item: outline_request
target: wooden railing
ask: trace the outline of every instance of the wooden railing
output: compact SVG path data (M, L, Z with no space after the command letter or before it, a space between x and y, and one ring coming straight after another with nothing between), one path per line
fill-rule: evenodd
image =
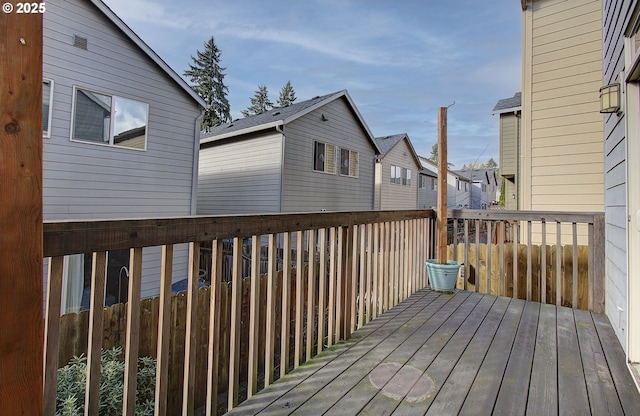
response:
M423 261L433 256L434 212L425 210L267 215L44 223L44 255L49 264L45 323L44 392L46 416L55 414L62 287L65 255L93 252L88 332L85 413L98 414L100 379L100 355L103 344L105 284L108 251L130 249L125 346L123 415L135 415L136 375L140 339L141 279L143 272L143 247L161 247L159 301L157 325L155 413L159 415L181 413L193 414L195 406L195 386L198 301L200 244L211 243L211 253L207 346L206 414L216 414L218 387L218 369L223 359L228 370L227 406L230 410L238 404L241 379L246 379L248 397L256 393L259 385L264 387L336 342L350 337L350 333L428 284ZM189 265L186 310L182 409L168 409L169 365L173 245L189 243ZM244 339L242 324L242 238L252 238L248 337ZM221 311L222 242L228 238L233 240L233 255L230 311ZM260 288L259 264L262 241L267 241L268 265L265 291ZM222 325L229 331L229 356L220 357ZM276 286L276 264L281 264L281 283ZM240 353L248 355L246 368L241 365ZM276 334L276 318L280 321L280 333ZM263 302L265 317L259 316ZM229 315L228 323L220 318Z
M459 288L589 310L604 313L605 286L604 213L579 213L519 211L465 210L452 210L448 212L449 222L449 257L464 263L458 284Z

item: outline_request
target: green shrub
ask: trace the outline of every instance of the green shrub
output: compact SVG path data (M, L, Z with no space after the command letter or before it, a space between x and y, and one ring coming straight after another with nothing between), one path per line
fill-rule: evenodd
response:
M57 384L56 416L67 416L84 415L87 358L82 354L71 359L68 365L58 370ZM99 415L116 416L122 414L122 406L124 386L124 363L121 359L122 353L122 347L115 347L108 350L103 350L101 354L101 368L99 408ZM156 360L149 357L140 357L138 361L136 402L136 415L153 415L154 411L155 377L156 371Z

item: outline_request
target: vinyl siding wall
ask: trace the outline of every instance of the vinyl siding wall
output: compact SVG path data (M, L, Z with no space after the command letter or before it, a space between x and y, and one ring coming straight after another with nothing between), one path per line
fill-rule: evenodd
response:
M599 113L599 100L598 91L602 82L602 4L600 0L577 2L562 0L534 0L525 11L523 51L523 138L522 209L577 211L602 211L604 207L604 181L603 132L602 117Z
M284 129L285 143L282 197L282 212L300 212L358 210L373 210L374 194L374 177L375 149L368 136L361 126L345 99L339 98L285 125ZM359 158L359 174L357 178L339 175L339 166L336 175L313 171L314 140L334 145L338 148L343 148L358 152ZM328 121L320 120L323 113Z
M198 182L198 196L197 211L198 215L215 215L275 213L280 211L281 166L283 141L281 134L273 132L245 139L241 138L224 144L201 148L200 155Z
M380 194L375 197L380 199L380 210L386 210L413 209L417 208L418 188L419 183L418 174L420 167L412 156L412 152L405 139L395 145L384 157L381 161L381 185ZM391 165L407 169L411 171L411 181L410 185L394 184L390 183L391 176L390 171Z
M518 122L519 118L513 113L500 114L500 172L502 176L517 175L518 157Z
M628 303L627 288L628 281L627 258L628 254L627 245L627 143L625 128L625 116L604 115L605 127L605 202L606 226L606 291L605 306L606 312L622 345L626 350L626 334L627 330L626 311ZM603 11L604 25L609 29L604 32L603 45L604 63L602 85L616 81L619 73L625 69L624 48L624 30L633 11L634 2L626 0L612 3L606 1Z
M184 91L89 2L72 0L48 2L44 18L43 77L54 80L53 109L50 138L44 139L43 164L43 203L45 220L139 218L145 217L184 216L191 214L195 121L200 111L193 99ZM143 102L149 105L147 149L143 151L70 141L73 86ZM146 266L160 258L159 249L145 250L145 264L143 282L143 297L157 294L157 271ZM186 246L175 247L174 274L176 281L186 277L187 263ZM72 46L75 34L88 39L88 51Z
M418 189L418 209L429 209L437 207L437 189L432 191L431 186L432 180L435 180L437 185L437 177L430 176L421 174L420 176L424 177L426 181L426 187L422 189Z

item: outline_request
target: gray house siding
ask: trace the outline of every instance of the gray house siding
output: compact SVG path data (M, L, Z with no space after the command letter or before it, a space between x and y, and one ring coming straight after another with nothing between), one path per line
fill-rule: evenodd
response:
M203 147L200 151L197 212L199 215L275 213L280 211L281 167L283 139L281 134L274 132L222 144Z
M416 162L412 155L413 151L407 144L406 139L403 139L392 148L381 160L381 189L377 196L380 200L380 210L415 209L417 205L419 179L418 174L421 167ZM406 169L411 171L411 178L410 185L391 183L391 175L390 171L391 165Z
M418 188L418 202L417 209L429 209L437 207L437 188L432 190L432 180L435 180L437 185L437 177L423 174L418 175L424 178L425 182L425 188Z
M333 101L285 125L284 130L285 137L281 212L309 212L325 210L331 211L354 210L371 210L373 206L375 149L365 130L361 126L344 97ZM316 140L358 152L359 162L359 177L351 177L340 175L339 170L334 174L318 172L314 171L314 140ZM322 121L323 113L327 121Z
M627 289L627 199L627 162L626 157L627 139L625 135L625 116L619 117L615 114L605 115L605 203L606 225L606 290L605 309L621 343L626 348L627 323L625 318L626 312L621 313L619 307L625 312L628 304ZM624 69L624 36L623 32L628 23L633 11L633 2L628 0L613 3L605 1L603 14L604 26L610 29L603 31L603 84L615 82L619 73Z
M43 77L54 81L50 138L43 139L43 203L45 220L136 218L167 216L183 216L192 214L192 186L193 182L196 120L200 112L198 104L104 15L90 2L73 0L48 4L43 25ZM147 145L144 151L83 142L70 141L74 86L99 93L118 96L148 104ZM158 294L157 283L159 274L147 266L160 255L152 250L145 250L143 285L143 297ZM176 280L186 277L187 263L186 246L175 247L174 274ZM87 39L87 50L73 46L74 34Z

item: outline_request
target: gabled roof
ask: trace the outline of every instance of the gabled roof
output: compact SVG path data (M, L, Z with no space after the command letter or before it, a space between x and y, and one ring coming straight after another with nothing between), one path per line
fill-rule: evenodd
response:
M406 139L407 144L411 151L414 160L418 166L422 166L419 158L411 142L407 133L403 133L394 135L381 137L376 137L375 141L380 149L380 155L383 157L387 155L397 144Z
M474 183L491 184L493 178L493 183L497 185L497 181L495 177L496 168L481 168L479 169L473 169L461 171L456 171Z
M499 100L492 111L492 115L498 114L517 111L521 110L521 92L516 92L513 97Z
M424 174L428 176L436 177L437 179L437 173L436 173L430 169L423 166L419 173Z
M334 93L321 96L317 96L309 100L295 103L285 107L275 108L260 114L247 117L240 119L211 128L210 131L202 135L200 141L201 145L207 143L232 137L282 126L295 120L337 99L341 98L345 99L356 117L356 118L376 150L376 154L380 154L380 149L366 123L346 90L342 90Z
M136 45L153 61L190 96L202 107L206 109L207 105L206 102L188 85L186 81L182 78L161 58L128 26L101 0L91 0L91 2L109 19Z

